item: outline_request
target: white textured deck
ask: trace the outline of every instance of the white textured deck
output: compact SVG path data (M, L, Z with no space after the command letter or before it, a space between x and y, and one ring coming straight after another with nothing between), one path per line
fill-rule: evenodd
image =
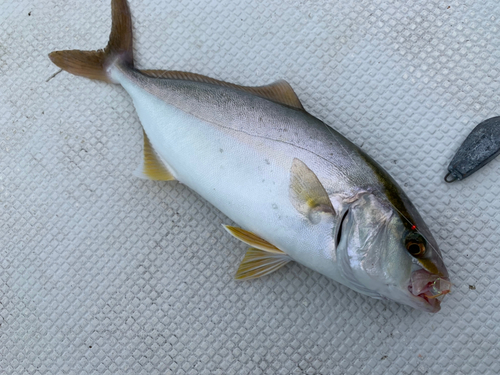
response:
M110 28L110 1L0 1L0 373L9 374L500 374L500 158L462 183L444 184L445 169L459 145L478 122L500 114L500 5L497 0L474 1L280 0L252 1L131 0L136 39L136 58L138 67L190 71L241 84L259 85L283 78L292 84L307 110L338 129L382 164L403 186L427 222L442 249L454 287L435 316L397 304L366 298L294 263L268 277L246 283L232 280L246 247L229 236L220 225L231 223L217 210L180 184L143 181L132 176L141 152L141 129L130 99L120 87L59 73L46 56L55 49L93 49L105 46Z

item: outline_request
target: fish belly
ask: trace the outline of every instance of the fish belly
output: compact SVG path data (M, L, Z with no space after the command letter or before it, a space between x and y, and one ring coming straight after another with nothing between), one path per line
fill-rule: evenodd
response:
M146 133L156 151L166 163L176 178L196 192L244 229L252 231L284 251L295 260L329 277L337 279L335 269L331 264L332 253L327 249L331 233L331 228L323 228L323 233L318 233L319 227L313 228L295 209L289 199L290 170L294 153L293 146L263 138L256 141L253 137L238 130L221 127L202 120L167 103L122 77L120 82L132 98L137 112ZM324 265L326 260L330 261L328 266Z

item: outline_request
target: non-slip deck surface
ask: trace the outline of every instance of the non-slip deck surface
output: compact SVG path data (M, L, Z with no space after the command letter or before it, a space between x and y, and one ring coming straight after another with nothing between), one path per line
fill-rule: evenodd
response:
M141 128L129 98L120 87L71 76L51 64L46 54L57 49L95 49L105 46L110 28L110 1L20 1L0 3L0 372L6 374L500 374L500 160L496 160L466 181L447 184L442 180L454 152L478 122L500 114L500 5L496 0L410 1L361 0L213 1L129 0L134 18L136 63L140 68L186 70L241 84L258 86L281 78L290 81L307 111L327 122L364 149L395 177L416 205L440 244L454 287L435 316L391 302L377 301L360 295L294 263L265 278L239 283L232 278L247 247L230 237L221 226L232 222L181 184L144 181L131 176L141 157Z

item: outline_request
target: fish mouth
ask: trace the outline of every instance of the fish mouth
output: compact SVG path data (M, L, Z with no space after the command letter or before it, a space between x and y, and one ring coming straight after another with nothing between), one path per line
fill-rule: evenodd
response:
M432 312L436 312L440 310L440 304L445 295L451 292L451 283L448 278L436 276L423 269L412 272L408 288L409 292L421 302L425 302L426 309Z

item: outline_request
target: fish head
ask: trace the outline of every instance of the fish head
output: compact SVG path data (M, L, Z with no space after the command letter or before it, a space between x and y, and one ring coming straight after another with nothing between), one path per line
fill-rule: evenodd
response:
M404 214L386 200L374 194L367 193L361 195L348 206L341 224L343 234L336 248L337 259L346 284L353 289L376 298L393 300L428 312L436 312L440 310L440 303L444 295L450 292L451 284L438 245L420 216L409 200Z

